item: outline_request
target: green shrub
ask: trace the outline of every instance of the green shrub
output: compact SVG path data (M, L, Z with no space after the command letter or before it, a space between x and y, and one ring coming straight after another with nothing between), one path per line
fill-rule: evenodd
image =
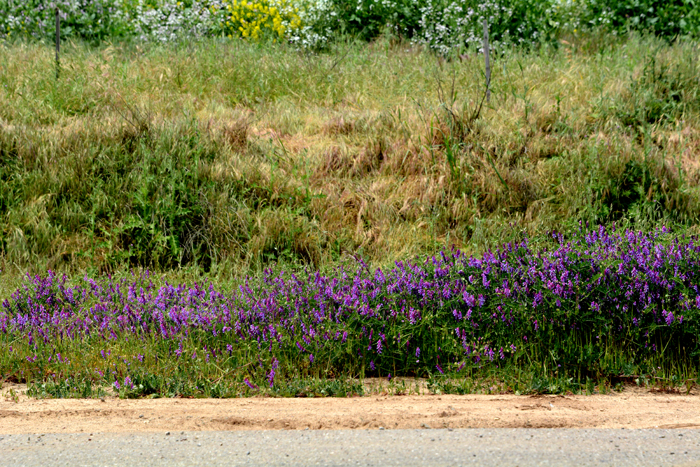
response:
M602 26L617 34L623 34L630 30L649 32L659 36L670 38L686 35L697 35L700 31L700 3L696 0L588 0L575 6L575 15L582 25L586 27L597 27Z
M59 8L62 21L62 36L95 42L115 38L135 38L142 41L169 42L212 36L245 37L252 40L281 38L301 48L321 48L334 39L350 36L362 40L371 40L386 32L423 44L443 54L481 44L483 18L487 17L493 44L535 44L554 41L562 35L581 30L608 30L620 36L630 30L650 32L663 37L696 36L700 33L700 6L697 0L489 0L278 0L239 3L225 0L62 0L53 3L41 0L0 0L0 37L31 37L51 41L55 32L55 4Z
M501 43L530 44L554 38L555 28L558 24L555 20L553 2L549 0L491 0L484 2L473 0L429 0L426 6L421 9L421 15L419 33L420 41L435 50L445 53L456 48L461 49L472 46L481 47L483 36L483 19L487 18L491 42L496 46Z
M375 38L387 30L405 37L412 37L418 30L421 17L421 10L428 5L429 0L390 0L386 1L366 0L332 0L332 5L335 15L335 27L339 32L366 40Z
M53 2L48 2L44 0L0 0L0 35L6 36L29 36L37 38L52 38L55 34L55 6L60 12L62 37L73 37L91 41L96 41L127 36L131 31L126 10L122 1L118 0L61 0Z

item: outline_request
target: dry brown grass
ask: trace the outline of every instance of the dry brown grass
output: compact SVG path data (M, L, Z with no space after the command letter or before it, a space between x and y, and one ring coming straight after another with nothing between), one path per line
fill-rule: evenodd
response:
M359 253L378 265L452 245L475 252L522 234L535 234L576 224L577 220L604 222L626 218L639 221L666 219L690 225L697 222L700 173L700 134L697 74L685 61L698 53L697 44L664 45L636 39L587 54L570 45L557 52L509 53L495 59L492 100L475 120L470 118L481 97L481 62L475 59L440 63L426 52L401 45L355 49L330 72L333 56L304 56L283 48L264 51L240 45L201 45L194 56L181 50L155 49L144 52L117 45L99 49L67 47L62 81L50 80L51 58L46 46L21 44L0 47L0 159L19 158L28 185L0 207L0 248L7 262L23 270L34 266L77 267L106 262L112 249L126 248L109 232L121 219L90 219L90 201L70 198L86 191L77 185L100 181L95 161L138 150L138 145L170 135L173 145L195 144L197 151L213 153L211 161L198 163L196 170L213 184L197 195L207 207L206 223L187 241L208 246L213 261L241 274L279 259L319 267L335 264L346 253ZM639 106L665 97L662 83L642 83L652 44L657 58L685 80L680 101L667 102L666 116L656 121L639 121L638 129L622 122ZM612 200L630 162L644 163L656 182L645 195L648 202L662 206L656 219L638 211L610 212L603 204ZM453 100L444 97L454 75L457 97ZM108 190L92 194L109 198Z

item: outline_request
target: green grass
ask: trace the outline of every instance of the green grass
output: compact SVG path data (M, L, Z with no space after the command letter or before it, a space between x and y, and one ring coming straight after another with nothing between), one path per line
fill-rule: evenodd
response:
M188 267L211 274L239 277L278 262L324 268L350 252L378 265L453 245L476 252L524 233L531 235L584 222L697 225L698 216L700 77L697 42L668 45L647 37L621 40L591 37L532 52L511 51L493 59L492 100L474 117L484 91L483 64L479 55L448 62L406 44L379 41L370 45L342 45L328 54L303 54L284 46L210 41L183 47L141 47L116 43L94 48L72 43L63 48L61 80L55 81L52 50L45 44L10 43L0 46L0 254L6 271L62 270L102 272L139 266L165 271Z

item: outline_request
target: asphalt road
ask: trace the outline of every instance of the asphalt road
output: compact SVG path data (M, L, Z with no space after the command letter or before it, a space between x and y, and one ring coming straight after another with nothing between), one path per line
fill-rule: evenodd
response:
M0 435L0 466L96 466L159 465L178 466L192 465L289 466L325 465L330 466L350 465L389 466L612 466L700 466L700 430L684 429L644 429L636 430L614 429L454 429L389 430L376 429L372 430L243 431L231 432L216 431L144 433L135 434L121 433L10 435Z

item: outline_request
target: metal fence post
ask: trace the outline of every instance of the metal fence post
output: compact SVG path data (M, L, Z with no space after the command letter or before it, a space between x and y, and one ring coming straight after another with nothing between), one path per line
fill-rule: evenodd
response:
M490 83L491 77L490 58L489 35L487 18L484 16L483 23L483 49L485 61L486 92L486 100L488 104L490 101Z
M56 5L55 14L56 25L55 46L55 50L56 72L56 79L59 80L60 70L60 60L59 56L60 48L60 22L59 9Z

